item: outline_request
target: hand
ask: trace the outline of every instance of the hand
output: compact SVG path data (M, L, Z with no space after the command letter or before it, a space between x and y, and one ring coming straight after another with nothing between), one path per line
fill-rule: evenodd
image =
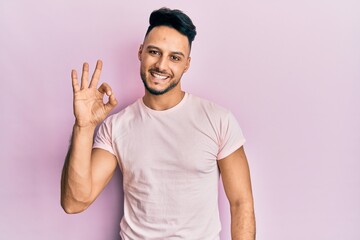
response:
M78 81L77 74L76 70L72 70L71 74L73 91L74 95L73 105L74 109L74 113L76 120L76 125L80 127L94 127L103 121L110 112L117 104L117 102L113 93L110 86L106 83L102 83L98 89L96 88L99 80L102 68L102 61L98 60L89 86L88 83L89 67L88 63L84 63L83 66L81 81L81 87L79 86ZM105 93L109 98L107 103L103 103L103 99Z

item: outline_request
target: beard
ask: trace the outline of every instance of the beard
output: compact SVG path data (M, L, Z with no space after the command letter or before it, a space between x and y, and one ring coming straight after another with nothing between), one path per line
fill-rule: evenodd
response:
M170 83L166 88L161 90L157 90L153 88L150 87L147 82L147 79L145 71L141 70L140 75L145 88L150 94L155 95L160 95L164 94L168 92L177 86L180 81L180 78L170 82ZM162 72L156 69L153 69L148 72L153 71L161 73Z

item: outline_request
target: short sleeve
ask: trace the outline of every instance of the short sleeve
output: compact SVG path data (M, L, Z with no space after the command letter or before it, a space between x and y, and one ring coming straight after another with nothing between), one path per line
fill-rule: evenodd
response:
M112 124L110 120L108 119L101 124L98 130L94 140L93 148L100 148L105 150L115 155L115 153L113 148L112 133Z
M228 156L242 146L245 142L246 141L244 137L241 129L236 119L231 112L229 112L221 119L220 126L220 137L219 150L217 158L219 160L224 158Z

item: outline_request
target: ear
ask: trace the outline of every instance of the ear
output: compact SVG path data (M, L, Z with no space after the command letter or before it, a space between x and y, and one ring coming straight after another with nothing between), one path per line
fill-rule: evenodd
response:
M141 60L141 56L143 48L143 44L141 44L138 51L138 58L140 62Z
M190 67L191 57L188 57L185 67L184 72L186 72Z

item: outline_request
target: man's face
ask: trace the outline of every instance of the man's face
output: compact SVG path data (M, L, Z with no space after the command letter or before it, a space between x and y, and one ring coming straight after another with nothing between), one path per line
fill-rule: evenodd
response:
M170 90L177 91L182 91L179 83L183 73L190 67L190 48L188 38L172 28L165 26L159 26L154 28L149 32L139 50L138 56L141 63L140 70L141 77L145 87L148 92L154 95L160 95L169 92Z

